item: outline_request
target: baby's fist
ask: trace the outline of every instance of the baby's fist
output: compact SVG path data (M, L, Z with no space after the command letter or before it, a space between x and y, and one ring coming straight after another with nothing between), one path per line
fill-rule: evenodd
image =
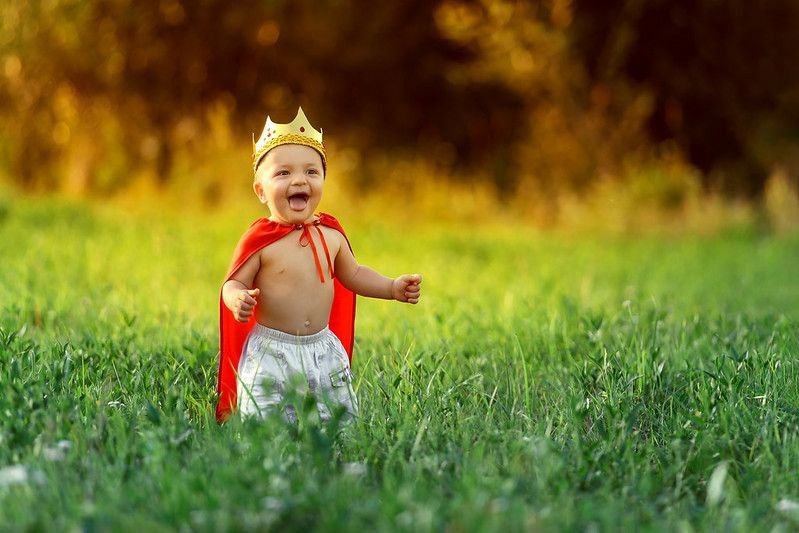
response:
M252 314L254 308L257 303L256 299L260 292L261 291L257 288L249 290L240 290L236 298L234 306L232 310L235 319L240 322L247 323Z
M420 285L422 281L422 276L418 274L412 274L410 275L403 275L394 279L392 285L392 297L399 301L414 304L418 303L420 296Z

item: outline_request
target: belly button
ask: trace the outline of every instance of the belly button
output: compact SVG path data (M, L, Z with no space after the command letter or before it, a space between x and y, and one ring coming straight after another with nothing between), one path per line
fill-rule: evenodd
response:
M309 320L307 320L304 322L305 328L310 327L311 323Z

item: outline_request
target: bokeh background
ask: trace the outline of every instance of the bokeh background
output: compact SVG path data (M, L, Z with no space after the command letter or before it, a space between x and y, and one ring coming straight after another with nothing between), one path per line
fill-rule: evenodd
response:
M229 2L222 0L22 0L0 4L0 179L5 191L109 199L172 196L182 204L212 207L241 201L250 194L251 136L260 134L267 113L280 122L290 121L301 104L314 125L323 128L331 154L332 201L339 210L359 211L366 205L402 216L447 217L521 217L538 226L605 227L624 231L650 227L709 230L730 223L753 223L780 231L799 225L799 4L793 0L746 2L739 0L541 0L414 0L390 2L314 0Z
M24 531L343 531L794 531L799 525L799 427L799 0L550 0L546 1L356 0L0 0L0 525ZM213 418L218 361L219 289L235 244L246 227L264 211L252 193L251 143L269 113L279 123L292 120L300 104L315 127L324 129L330 164L321 207L342 221L359 262L389 276L420 271L425 278L419 306L359 297L353 371L362 414L347 436L320 424L307 400L299 427L234 419L220 428Z

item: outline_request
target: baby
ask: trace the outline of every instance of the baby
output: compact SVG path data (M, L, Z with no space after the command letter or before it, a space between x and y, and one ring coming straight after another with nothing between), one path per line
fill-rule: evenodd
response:
M221 292L220 309L220 342L221 348L216 416L219 422L224 421L237 405L242 415L265 415L281 402L287 384L298 385L311 391L316 396L320 418L329 419L333 405L342 405L350 416L358 413L358 407L352 384L350 365L354 335L355 295L396 300L413 304L419 302L421 277L417 274L388 278L356 261L342 227L331 215L314 213L322 197L327 162L321 132L312 128L301 108L290 124L275 124L268 116L261 138L253 145L254 191L259 200L269 208L270 216L254 222L239 242ZM296 421L294 406L287 405L285 415L289 420Z

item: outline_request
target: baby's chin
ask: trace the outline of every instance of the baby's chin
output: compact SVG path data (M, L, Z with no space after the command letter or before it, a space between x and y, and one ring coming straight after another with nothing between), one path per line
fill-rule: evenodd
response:
M288 209L273 210L269 218L275 221L288 224L304 224L313 222L315 207L309 205L301 211L295 211Z

